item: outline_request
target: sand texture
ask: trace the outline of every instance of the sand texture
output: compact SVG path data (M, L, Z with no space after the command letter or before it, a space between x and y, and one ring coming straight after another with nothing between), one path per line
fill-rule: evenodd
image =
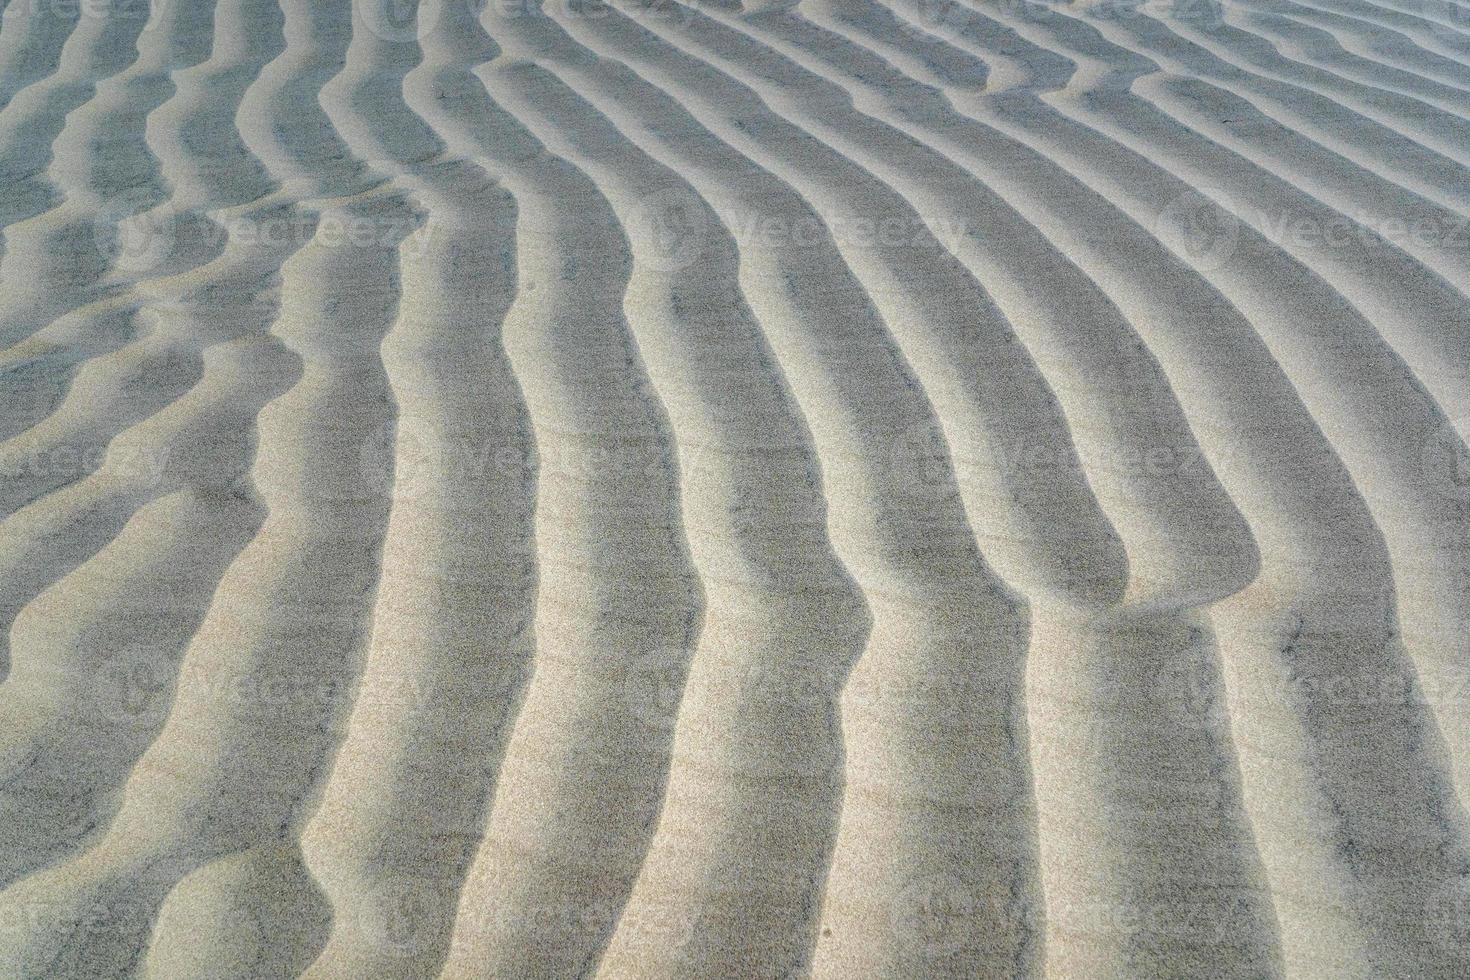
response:
M0 978L843 980L1257 978L1466 980L1470 960L1470 0L151 0L0 1Z

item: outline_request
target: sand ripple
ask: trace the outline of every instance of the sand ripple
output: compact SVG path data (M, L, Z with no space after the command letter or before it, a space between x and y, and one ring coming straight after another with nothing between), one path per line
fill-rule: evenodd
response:
M121 0L108 4L7 0L0 33L0 977L987 977L1470 977L1470 295L1470 11L1461 0L598 0Z

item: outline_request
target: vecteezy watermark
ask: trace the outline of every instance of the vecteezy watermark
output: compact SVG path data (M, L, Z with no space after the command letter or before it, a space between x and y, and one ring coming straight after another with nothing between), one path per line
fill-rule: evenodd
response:
M1352 248L1377 249L1385 246L1409 248L1470 251L1470 217L1441 213L1381 217L1363 212L1353 214L1333 213L1324 216L1287 211L1275 212L1257 211L1255 224L1272 244L1285 247L1312 248Z
M626 229L640 264L659 271L672 272L687 268L702 257L714 220L725 228L741 249L793 249L821 247L944 250L953 248L969 231L966 222L945 218L932 225L913 213L882 213L799 211L789 212L748 209L711 209L691 189L675 186L646 195L634 209Z
M23 12L32 17L47 16L64 20L96 19L147 20L158 10L174 0L15 0L6 11L6 18Z
M1070 2L1063 0L918 0L902 8L905 15L899 20L899 31L915 39L935 43L954 43L968 31L990 19L1006 22L1044 22L1057 16L1084 17L1096 20L1119 21L1147 17L1208 29L1223 23L1223 8L1218 0L1092 0L1088 2Z
M456 940L481 940L501 935L507 921L517 923L517 933L533 935L538 942L557 948L581 947L589 938L605 934L615 921L619 930L654 948L678 949L687 945L701 928L701 909L661 891L654 897L637 896L626 902L619 895L566 895L564 900L513 905L493 901L460 905L453 929Z
M560 478L585 484L610 479L650 480L668 478L669 457L646 438L582 438L547 439L537 446L527 434L502 433L495 438L479 440L419 417L402 415L371 429L357 446L358 485L340 488L347 497L381 493L397 501L410 501L437 488L446 489L488 482L519 482L533 474L543 481ZM680 446L680 468L687 474L719 466L715 446Z
M1229 197L1219 190L1207 189L1189 190L1170 201L1158 214L1153 225L1153 234L1171 250L1202 272L1210 272L1224 267L1233 256L1240 240L1241 223L1232 206L1221 205L1220 201L1229 202Z
M105 471L110 477L142 483L149 488L160 486L167 475L170 457L169 449L162 447L150 447L115 442L110 445L76 445L70 444L25 446L0 454L0 484L13 480L36 480L51 483L68 483Z
M1385 249L1470 251L1470 217L1429 209L1425 213L1377 214L1360 210L1356 212L1277 210L1232 203L1222 193L1189 191L1174 200L1158 216L1153 229L1156 237L1206 273L1226 265L1239 242L1242 224L1250 226L1272 244L1288 250L1352 249L1370 252ZM1228 208L1210 199L1227 200Z
M65 380L70 374L69 356L76 356L73 352L62 349L52 349L0 367L0 410L11 420L37 421L54 410L64 397L68 389Z
M903 430L892 440L890 458L891 476L904 493L914 499L937 501L957 496L959 491L956 476L950 462L949 447L941 427L937 420L931 418L914 423Z
M112 729L157 730L164 723L176 697L187 697L191 704L217 704L235 707L253 715L280 718L318 717L347 703L375 710L392 705L419 711L431 702L431 692L418 676L370 673L354 684L335 674L191 661L178 652L150 647L120 650L100 665L92 677L83 711Z
M1432 34L1442 42L1462 44L1470 42L1470 6L1458 0L1415 0L1409 8L1427 23Z
M981 904L972 885L958 875L946 871L914 878L899 892L890 907L889 923L894 939L905 952L922 956L939 956L956 951L975 941Z
M1047 912L1049 925L1069 933L1100 936L1105 935L1126 936L1136 942L1148 943L1182 939L1193 943L1216 944L1250 932L1261 916L1260 899L1246 889L1215 888L1208 900L1179 896L1157 901L1140 900L1048 901Z
M1123 21L1144 17L1207 29L1223 24L1223 8L1218 0L1094 0L1081 6L1081 11L1091 19L1100 20Z
M913 40L935 44L956 42L971 26L981 22L977 12L958 0L920 0L914 4L904 4L895 16L900 32Z
M371 33L384 41L392 43L418 43L430 36L445 19L446 7L456 4L464 8L471 17L478 18L493 0L353 0L353 7L358 21Z
M208 225L206 241L221 244L226 240L240 244L279 247L304 244L309 241L323 248L388 248L405 242L413 252L420 255L429 243L434 230L432 222L422 224L413 217L405 214L377 216L357 215L349 216L328 212L317 217L298 215L259 219L239 217Z
M104 662L93 679L89 704L96 717L114 727L155 730L161 727L166 717L177 672L177 655L150 646L120 650Z
M1461 431L1470 432L1470 420L1448 420L1437 428L1425 442L1421 451L1422 472L1426 483L1441 494L1459 500L1470 500L1470 450L1460 435Z
M370 493L387 493L397 500L413 500L422 490L421 479L426 473L444 469L435 447L442 442L430 428L412 419L401 417L395 420L389 420L374 429L359 446L358 468L361 479L361 490Z
M1121 446L1089 452L1085 465L1116 473L1137 477L1202 479L1210 473L1213 466L1228 465L1229 460L1212 460L1198 444L1192 442L1178 445L1143 445ZM1011 477L1021 475L1057 477L1071 472L1081 478L1085 468L1083 459L1068 445L1051 442L1014 441L995 447L995 463L999 472Z
M632 0L625 2L612 3L607 0L481 0L494 15L507 18L547 16L565 20L600 20L613 17L636 21L648 21L682 24L688 23L696 14L694 7L678 0Z
M126 273L144 273L157 267L172 255L177 238L178 215L169 203L160 203L143 188L135 188L106 200L93 219L93 237L98 251L116 270Z
M673 730L682 696L689 660L689 651L675 647L665 647L638 655L629 662L623 677L623 703L630 716L640 724L652 730L665 732Z
M746 701L789 705L803 711L831 710L835 708L846 674L846 665L812 665L803 660L801 664L773 662L763 659L752 662L742 669L734 665L727 669L739 672L738 697Z
M1186 727L1209 731L1223 724L1227 716L1226 691L1217 667L1209 661L1214 652L1195 648L1187 648L1166 659L1161 669L1153 675L1153 699L1165 716Z
M119 272L141 276L153 271L169 259L180 244L214 253L229 244L241 247L293 251L307 245L330 249L397 249L402 256L415 259L426 254L437 228L434 220L421 220L408 209L390 208L379 214L348 214L275 208L252 215L234 215L217 218L194 212L177 212L169 203L155 204L146 192L138 188L105 201L93 219L94 242L105 259Z
M152 905L145 897L132 900L123 898L76 902L47 898L0 902L0 941L12 946L41 931L54 935L69 935L78 939L122 941L140 938L138 922L151 922Z
M672 186L644 196L635 207L626 229L639 263L655 271L674 272L691 266L703 255L709 230L707 208L703 201L689 189L681 186Z
M1350 712L1470 705L1470 671L1424 670L1412 673L1397 666L1351 672L1293 673L1289 678L1272 674L1261 677L1224 661L1218 669L1205 660L1208 651L1182 651L1154 674L1151 693L1162 717L1188 727L1209 728L1224 722L1228 712L1249 716L1264 716L1311 711ZM1363 633L1350 624L1337 629L1302 630L1291 641L1298 647L1334 648Z
M467 486L495 482L521 482L537 471L538 457L529 439L522 443L474 442L462 436L447 434L442 424L434 424L422 417L399 415L371 429L357 446L357 483L339 487L345 500L382 495L397 503L412 502L435 492L454 493Z
M855 214L815 213L792 215L727 211L719 213L721 220L742 247L781 248L810 248L830 241L837 245L861 248L911 248L937 251L955 246L967 233L966 222L945 220L934 229L914 214Z
M1456 950L1470 952L1470 876L1459 875L1448 879L1432 890L1426 901L1426 930L1429 941L1442 950Z
M443 896L454 884L445 880L415 877L398 877L377 888L364 890L357 895L358 908L356 919L357 931L368 947L390 957L407 958L425 950L434 933L445 930L452 923L444 921L451 914L452 904L446 903Z

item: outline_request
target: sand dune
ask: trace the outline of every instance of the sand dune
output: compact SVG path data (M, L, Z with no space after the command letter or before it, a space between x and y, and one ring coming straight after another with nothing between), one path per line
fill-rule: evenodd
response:
M1470 977L1470 58L1470 9L1460 0L607 0L117 0L104 4L7 0L0 27L0 977L1395 977Z

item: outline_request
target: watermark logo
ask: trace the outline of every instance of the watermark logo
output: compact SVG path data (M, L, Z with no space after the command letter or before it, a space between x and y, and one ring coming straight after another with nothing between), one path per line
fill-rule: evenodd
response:
M1197 730L1212 730L1224 723L1227 715L1224 688L1216 674L1196 651L1185 650L1173 657L1169 657L1153 677L1154 699L1175 722Z
M426 879L408 877L396 880L384 887L363 895L357 918L358 929L368 945L381 953L394 957L411 957L422 950L434 929L436 915L443 916L442 902L436 901L433 882Z
M1217 0L1094 0L1082 9L1090 19L1124 22L1143 17L1167 20L1193 27L1207 29L1217 27L1223 23L1223 9Z
M392 43L408 43L421 41L432 33L438 22L441 12L441 3L434 0L354 0L354 8L365 27L373 34L383 40Z
M154 729L162 725L169 711L174 677L177 667L174 659L155 649L143 647L122 650L110 657L98 670L93 679L90 703L95 716L114 727L138 729Z
M508 18L546 16L567 20L604 20L614 17L635 21L650 21L677 24L689 23L696 15L696 10L676 0L634 0L614 6L606 0L470 0L491 8L497 16Z
M1460 251L1470 250L1470 217L1448 214L1432 208L1419 213L1378 214L1366 212L1319 214L1288 211L1259 213L1258 225L1264 235L1274 244L1290 249L1345 249L1374 252L1386 249Z
M123 273L140 274L154 270L172 254L175 245L177 214L170 203L157 204L146 190L137 188L112 197L100 208L93 221L93 236L97 249L113 268Z
M1432 892L1426 902L1426 929L1430 942L1443 949L1470 950L1470 876L1460 876L1447 880Z
M168 478L170 456L167 448L125 442L120 439L107 446L64 444L21 447L10 453L0 452L0 488L13 481L59 485L80 480L97 473L104 473L113 478L138 483L147 488L157 488Z
M1229 262L1239 243L1241 221L1232 211L1216 202L1229 198L1220 192L1208 189L1208 194L1198 190L1190 190L1172 200L1158 215L1152 230L1158 239L1200 271L1209 272L1222 268Z
M1440 41L1455 44L1463 44L1470 39L1470 7L1459 0L1419 0L1409 8L1427 23L1432 34Z
M119 10L121 16L144 19L143 32L152 32L167 29L170 25L175 6L181 0L111 0L112 5Z
M647 728L659 731L671 731L675 724L682 695L688 660L687 652L678 648L663 648L636 657L629 666L624 678L624 703L630 715Z
M1461 426L1470 432L1470 422L1458 425L1452 420L1446 422L1434 431L1425 442L1421 451L1421 465L1424 478L1428 484L1441 494L1459 500L1470 500L1470 451L1459 434Z
M1217 0L1168 0L1168 16L1177 22L1193 26L1197 28L1210 29L1221 26L1224 21L1222 4Z
M629 222L628 233L639 263L656 271L675 272L694 264L703 254L709 229L706 212L700 199L685 187L671 187L649 194L639 201Z
M730 211L720 213L720 218L743 248L756 247L769 249L821 247L831 243L839 247L892 249L911 248L935 251L954 248L967 234L968 228L964 221L940 219L933 229L917 215L909 213L873 213L809 212L792 214Z
M150 0L132 0L14 0L9 9L28 11L33 16L47 16L64 20L94 19L133 20L148 20L154 7L161 11L154 16L162 17L162 12L172 0Z
M921 0L910 18L899 18L899 30L911 39L934 44L953 42L964 33L975 19L975 13L957 0Z
M890 911L890 927L899 945L911 952L931 956L949 953L961 948L974 939L977 905L974 891L965 880L951 873L943 872L914 879L898 894Z
M903 429L893 441L890 456L891 475L895 482L910 496L932 501L946 499L957 494L958 490L949 461L948 443L938 422L933 419L927 419Z
M362 490L369 495L387 495L397 502L417 499L435 479L446 474L447 461L444 442L429 425L410 417L400 416L375 428L361 444L359 454L359 472Z

